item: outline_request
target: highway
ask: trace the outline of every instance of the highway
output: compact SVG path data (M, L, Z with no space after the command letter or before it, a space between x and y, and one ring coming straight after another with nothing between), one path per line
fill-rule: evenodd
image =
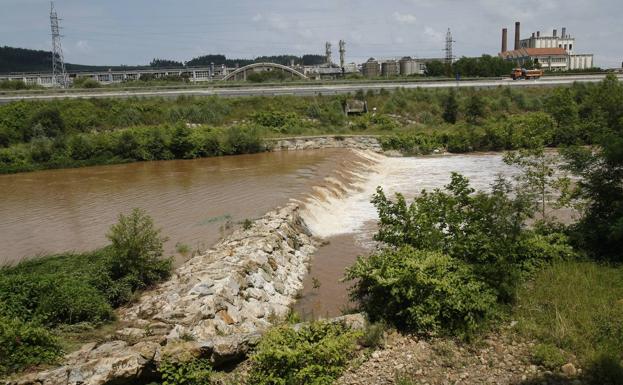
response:
M174 98L180 96L209 96L216 95L224 97L265 96L294 95L298 96L329 95L354 93L360 90L377 92L383 89L390 91L400 88L408 89L421 88L436 88L467 87L486 88L502 86L519 87L552 86L572 84L574 82L597 82L603 79L606 75L571 75L543 77L537 80L518 80L514 81L509 78L457 81L424 81L385 83L365 83L337 84L281 86L219 87L191 88L174 89L134 90L126 90L64 91L53 93L17 93L0 95L0 103L7 103L20 100L39 100L93 98L163 97ZM623 81L623 74L617 74L618 79Z

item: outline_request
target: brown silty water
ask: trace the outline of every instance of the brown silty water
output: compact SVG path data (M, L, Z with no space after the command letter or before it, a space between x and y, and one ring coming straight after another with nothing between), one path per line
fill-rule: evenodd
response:
M0 265L14 263L24 258L47 254L90 250L108 244L105 235L120 213L127 213L136 207L146 211L169 239L165 246L167 255L176 254L176 244L186 244L193 250L205 250L217 241L228 228L243 220L256 218L293 198L301 198L336 169L346 168L360 156L348 150L328 149L323 150L280 152L190 160L165 161L47 171L0 176ZM178 254L177 262L185 258Z

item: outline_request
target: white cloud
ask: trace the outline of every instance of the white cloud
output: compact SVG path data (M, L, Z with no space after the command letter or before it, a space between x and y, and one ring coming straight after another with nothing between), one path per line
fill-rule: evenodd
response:
M75 45L78 51L80 52L87 53L92 51L92 49L88 41L84 40L79 40Z
M393 12L393 16L395 20L402 24L413 24L415 23L417 19L415 15L406 13L407 14L403 14L398 12Z
M257 22L261 21L263 19L263 15L258 13L257 15L256 13L256 15L252 17L252 21Z
M444 36L445 35L441 32L437 31L431 27L427 26L424 31L424 35L428 38L429 41L439 41L443 40Z

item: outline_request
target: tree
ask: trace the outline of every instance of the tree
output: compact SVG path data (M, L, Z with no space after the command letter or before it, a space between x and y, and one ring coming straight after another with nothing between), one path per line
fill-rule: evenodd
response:
M442 116L445 121L452 124L455 124L457 120L458 112L459 107L455 90L451 89L447 97L444 101L443 105L444 109Z
M484 99L477 93L473 93L469 98L466 106L465 113L468 122L473 123L477 123L480 119L485 117L486 111L486 107Z
M448 74L450 71L448 67L440 60L434 60L432 61L426 62L425 76L434 77L448 76Z
M515 178L518 183L518 188L533 202L535 211L539 212L543 220L548 220L547 207L555 198L560 187L568 185L568 179L564 176L558 177L555 175L556 167L560 160L557 154L553 153L545 153L543 146L530 149L522 149L518 151L505 153L504 160L506 164L518 167L522 171Z
M111 271L113 279L127 278L132 282L134 289L148 286L169 276L172 264L172 259L162 259L163 251L163 244L167 239L160 235L160 230L155 228L153 221L145 212L139 209L134 209L128 217L120 213L117 225L113 225L106 236L111 242Z
M608 75L591 94L587 103L592 110L587 116L596 116L601 123L599 131L596 135L596 148L573 147L562 152L566 161L565 167L580 178L575 186L574 197L583 202L585 207L582 218L574 227L574 235L579 244L591 255L596 258L622 262L621 246L623 242L623 111L623 85L612 75Z

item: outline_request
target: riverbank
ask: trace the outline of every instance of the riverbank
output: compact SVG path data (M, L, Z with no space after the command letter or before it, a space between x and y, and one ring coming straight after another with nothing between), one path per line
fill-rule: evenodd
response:
M282 138L305 136L346 137L350 135L380 135L384 149L392 149L411 154L423 154L442 148L454 152L484 151L521 148L534 140L550 146L573 143L590 143L592 132L590 122L560 113L555 105L574 103L580 108L595 109L591 95L600 85L575 85L570 88L453 90L397 90L393 92L359 92L351 96L331 96L297 97L293 96L238 98L198 97L84 100L22 101L0 106L0 173L11 173L47 169L156 160L183 159L251 153L269 150L272 143ZM353 98L366 101L370 112L362 115L344 115L343 104ZM580 126L571 130L566 129L571 124Z
M307 263L316 246L298 213L298 205L292 204L272 212L229 235L204 254L194 257L174 272L172 279L142 294L136 303L117 312L118 320L124 327L102 341L90 343L63 358L61 367L28 375L7 384L69 383L104 384L114 380L132 381L151 376L150 371L163 357L186 352L201 354L216 366L240 357L259 340L260 333L285 318L302 287L302 282L307 270Z

